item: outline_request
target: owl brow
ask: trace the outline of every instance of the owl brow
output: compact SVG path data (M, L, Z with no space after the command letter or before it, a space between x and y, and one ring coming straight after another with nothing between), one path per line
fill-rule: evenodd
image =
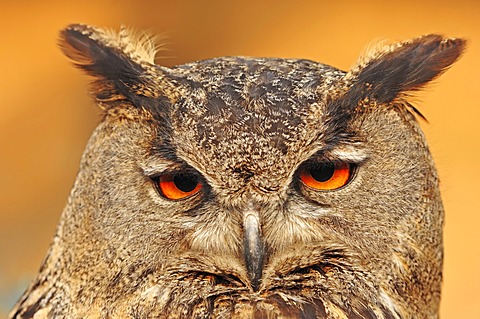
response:
M365 150L361 148L354 145L340 145L342 146L336 147L329 151L328 155L330 158L351 163L361 163L367 160L369 156L368 155Z
M339 161L351 163L359 164L365 161L369 158L367 152L358 145L346 144L340 144L342 145L337 145L331 148L319 150L311 156L310 156L309 160L317 162L330 161Z
M168 138L164 138L160 140L160 138L156 139L154 139L153 143L150 149L150 154L156 157L159 157L167 161L174 162L181 162L181 159L179 159L176 152L176 148L172 145Z
M184 161L180 159L175 161L157 156L156 156L141 164L141 169L146 176L155 176L163 173L170 172L170 173L175 172L180 172L178 171L194 173L198 172Z
M178 171L186 172L198 175L202 175L194 164L178 155L174 146L173 146L167 141L161 144L152 145L150 153L146 160L141 167L141 168L145 175L152 176L167 172L180 172Z
M323 116L323 122L324 128L322 134L322 142L329 148L333 148L337 145L344 144L342 143L348 144L358 139L357 134L350 125L357 112L357 106L362 95L362 92L353 87L343 95L327 103L324 115Z
M175 148L167 141L163 141L163 143L155 139L150 149L148 156L142 168L145 172L150 171L155 173L166 170L168 168L176 167L178 168L186 166L185 162L177 156Z
M140 165L142 172L147 176L154 176L164 172L166 172L180 169L183 165L180 165L176 162L174 162L156 157L155 159L148 160Z

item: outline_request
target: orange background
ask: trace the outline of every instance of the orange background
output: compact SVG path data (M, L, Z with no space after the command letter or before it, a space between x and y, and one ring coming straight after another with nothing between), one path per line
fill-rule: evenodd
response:
M480 179L480 109L478 100L480 64L480 2L462 0L450 1L402 1L396 2L372 1L170 1L123 1L119 0L87 1L0 1L0 289L0 317L4 314L35 274L46 252L76 173L80 156L89 136L99 119L98 112L87 93L88 78L72 67L56 46L58 31L69 23L80 22L118 29L120 24L167 35L167 51L161 52L157 62L166 66L223 55L272 56L306 58L348 69L372 40L400 40L428 33L440 33L450 36L460 36L469 39L468 50L462 59L430 87L417 95L416 104L429 120L430 124L422 123L434 155L442 181L442 191L446 209L444 286L441 313L443 318L480 318L480 193L478 183Z

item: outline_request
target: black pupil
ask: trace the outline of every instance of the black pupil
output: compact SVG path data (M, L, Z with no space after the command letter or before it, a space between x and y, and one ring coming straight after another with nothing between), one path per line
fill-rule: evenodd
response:
M323 163L311 168L310 171L311 176L317 181L320 182L325 182L332 178L333 175L335 170L335 167L334 163Z
M198 183L198 179L196 176L192 175L187 175L181 174L183 175L176 175L172 178L177 188L183 192L190 192L194 190L197 187Z

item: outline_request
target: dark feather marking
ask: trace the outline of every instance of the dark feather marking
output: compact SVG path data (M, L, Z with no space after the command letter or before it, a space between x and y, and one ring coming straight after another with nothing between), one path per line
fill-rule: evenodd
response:
M311 301L311 303L304 304L301 318L307 319L312 318L326 318L327 315L325 311L325 307L322 301L318 300L319 299L315 299Z
M413 114L418 116L419 117L424 121L428 123L428 119L414 106L410 103L406 103L406 104L408 108Z
M43 298L39 298L34 304L30 305L22 312L23 308L21 308L14 314L12 318L25 319L30 319L34 317L35 313L41 309L42 308L41 303Z
M323 139L327 149L345 141L354 141L354 133L349 130L349 125L355 113L356 107L360 100L361 92L359 92L354 88L352 88L343 96L328 103L326 109L324 117L325 119L324 123L325 127L323 134Z

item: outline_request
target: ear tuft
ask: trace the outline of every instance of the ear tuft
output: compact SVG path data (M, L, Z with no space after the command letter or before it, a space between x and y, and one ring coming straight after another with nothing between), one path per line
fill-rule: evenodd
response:
M83 36L104 46L122 52L125 56L139 64L149 63L154 65L155 56L158 49L162 47L161 45L156 45L154 37L150 36L145 32L133 30L122 26L118 33L112 30L98 28L82 24L72 24L62 31L60 37L60 45L66 54L75 61L81 56L70 55L69 52L70 47L68 42L77 35L77 37Z
M62 50L74 63L78 67L97 79L93 84L93 92L97 100L103 107L107 108L126 102L140 108L153 109L157 99L161 96L171 100L177 97L177 87L169 77L170 69L154 65L155 47L154 42L144 34L135 33L128 29L122 28L119 33L86 25L74 24L61 31L59 44Z
M439 35L428 35L392 45L375 52L368 58L356 66L347 74L346 79L353 82L356 91L364 91L363 98L374 99L381 103L386 103L392 101L402 93L417 90L440 75L460 57L466 46L466 40L455 38L444 38Z
M144 71L140 61L132 59L128 51L124 51L117 40L119 36L112 32L84 25L72 25L61 32L60 41L60 45L64 53L80 68L86 71L88 74L108 80L120 80L129 83L135 82Z

